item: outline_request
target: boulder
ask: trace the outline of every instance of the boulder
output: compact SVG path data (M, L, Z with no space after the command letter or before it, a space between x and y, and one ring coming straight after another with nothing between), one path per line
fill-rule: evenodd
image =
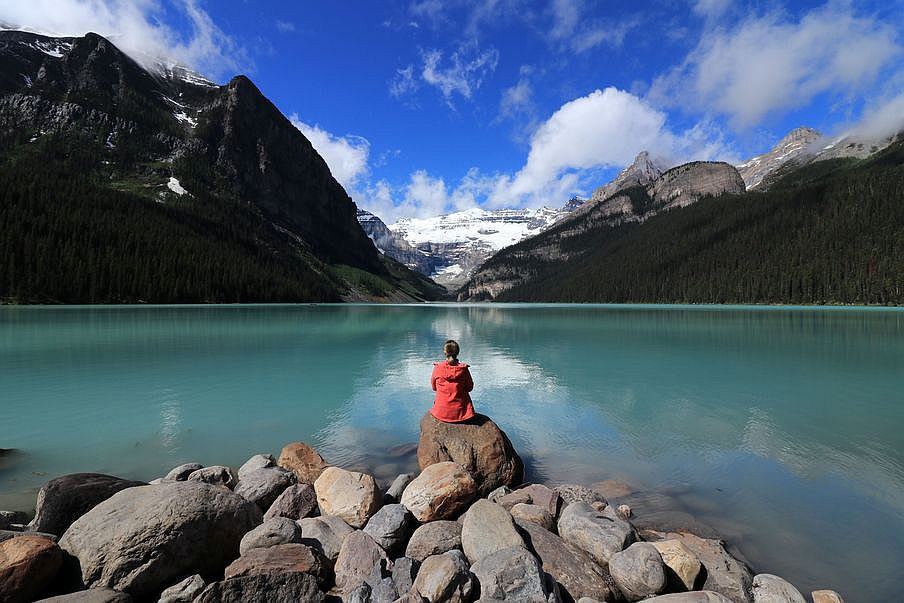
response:
M283 491L295 483L296 479L294 473L279 467L271 467L246 472L236 485L234 491L247 500L256 504L262 512L266 512Z
M302 531L301 543L318 548L331 562L335 562L340 552L342 544L346 536L355 531L339 517L331 516L320 516L322 517L305 518L297 522Z
M777 576L770 574L759 574L753 577L751 589L754 603L807 603L802 595L795 587L785 580Z
M385 550L392 555L404 547L415 527L415 520L408 510L401 504L389 504L378 510L369 520L363 531L368 534Z
M375 582L371 585L370 603L392 603L400 596L391 577L387 577Z
M702 568L700 561L695 554L680 541L674 540L664 540L651 543L658 551L666 567L666 572L669 582L673 584L673 589L680 590L693 590L698 576Z
M476 496L476 483L470 474L459 464L449 461L434 464L427 467L405 488L400 501L414 516L417 520L423 523L440 519L447 519L455 516L469 504Z
M227 489L198 482L186 481L125 489L114 495L74 522L60 540L60 547L78 560L82 582L89 587L103 586L125 591L140 597L154 596L176 579L196 573L208 579L218 575L226 565L238 555L241 537L263 520L256 506Z
M276 467L276 462L273 456L269 454L257 454L248 459L237 471L237 475L239 482L243 479L245 475L258 470L268 468Z
M279 544L265 548L254 548L249 550L225 568L224 578L228 579L257 574L270 574L305 573L314 576L321 587L327 584L330 577L329 562L320 552L313 548L302 544L295 543Z
M37 603L130 603L134 600L129 594L106 588L93 588L88 590L78 591L73 593L42 599Z
M362 528L373 514L379 509L382 502L382 497L372 476L365 474L333 467L327 467L321 474L314 483L318 504L323 515L329 515L338 516L351 526L357 528Z
M749 568L742 562L734 557L727 551L723 542L719 540L702 538L687 532L679 532L665 533L653 531L645 532L649 541L674 539L678 540L695 554L705 569L706 578L702 586L703 590L716 592L736 603L752 603L753 599L750 592L753 576Z
M464 515L461 538L463 551L472 564L500 550L515 547L524 547L524 541L516 529L510 514L502 507L485 499L480 499L473 504Z
M513 519L517 520L521 520L537 524L547 530L551 531L555 531L555 519L546 509L540 506L532 504L519 503L510 508L510 513Z
M397 476L384 494L384 504L390 504L400 502L402 494L407 486L411 483L416 476L412 473L405 473Z
M303 442L288 443L282 450L278 460L278 465L295 473L298 483L304 483L313 484L325 469L329 466L318 452Z
M550 575L569 596L575 601L583 597L596 597L606 600L613 600L617 598L617 590L608 574L593 561L586 553L566 544L562 538L533 523L521 521L516 521L528 548L539 558L543 571Z
M667 585L663 562L657 549L651 544L644 542L636 542L623 551L613 554L609 562L609 572L628 601L635 601L663 593Z
M196 482L200 482L212 485L223 486L230 489L234 488L236 484L236 480L230 468L225 466L215 465L196 470L189 475L186 481Z
M414 591L402 594L399 598L392 603L423 603L428 601L415 592Z
M0 543L0 601L12 603L32 601L38 594L51 585L62 564L62 552L57 544L48 538L31 535L25 535L20 537L12 538Z
M471 572L475 575L480 586L481 598L499 601L512 601L518 603L546 603L548 593L545 586L543 571L537 559L523 547L516 546L496 551L471 565Z
M609 504L603 494L595 490L582 485L570 484L565 484L554 487L553 491L561 497L563 507L576 502L584 502L591 506L595 503Z
M516 504L531 504L542 508L555 520L558 516L562 502L562 499L558 493L548 487L538 484L531 484L497 497L494 501L510 511Z
M844 603L842 597L836 592L832 590L827 590L823 589L810 592L814 603Z
M0 530L6 530L16 525L21 526L27 524L29 520L26 513L19 511L0 511Z
M164 590L161 594L158 603L190 603L203 591L206 586L204 579L200 575L195 574Z
M474 478L480 496L485 496L502 485L517 486L523 481L523 463L504 432L488 417L478 414L465 423L447 423L436 420L428 411L420 422L421 433L417 453L419 467L423 470L433 464L446 461L453 461L463 466Z
M413 585L414 590L431 603L465 603L471 600L471 595L474 589L473 579L462 553L456 550L426 558L421 565Z
M276 517L286 517L294 520L298 520L309 516L318 508L315 490L311 484L294 484L286 488L273 502L264 514L264 520Z
M244 555L253 548L265 548L280 544L301 543L302 529L292 520L288 518L278 517L266 521L248 532L241 538L239 549L240 554Z
M78 473L64 476L50 480L41 487L37 497L35 518L29 523L29 531L46 532L61 536L71 524L98 504L124 489L146 485L145 482L128 480L108 475L88 473Z
M589 554L598 564L605 566L614 554L623 550L637 539L633 526L608 507L601 512L597 511L586 502L575 502L567 506L562 512L557 525L559 535L568 543Z
M645 600L645 603L733 603L730 599L718 593L711 591L694 591L696 592L677 593L658 596Z
M163 482L174 481L186 481L191 473L192 473L205 467L199 463L192 462L180 465L170 470L162 480Z
M347 594L343 599L344 603L371 603L371 587L366 583L362 583Z
M626 504L622 504L617 506L617 510L622 517L629 520L632 516L633 512L630 506Z
M397 593L402 594L410 592L420 566L420 562L407 556L398 558L393 562L392 573L392 580L395 586Z
M309 574L296 572L287 573L268 573L247 575L210 584L192 603L237 603L260 602L323 603L326 597L319 589L315 578Z
M492 502L498 502L500 498L512 492L512 489L508 486L503 485L490 492L486 497L486 498Z
M445 520L438 520L419 526L414 532L409 540L406 548L405 555L418 561L422 561L432 555L438 555L454 549L461 550L461 526L458 522Z
M11 530L0 530L0 543L12 538L16 538L28 535L29 536L40 536L56 542L60 539L57 535L44 532L40 532Z
M342 591L348 593L365 581L373 572L375 567L382 563L387 569L391 569L391 562L385 551L365 532L357 530L345 537L335 564L335 584Z

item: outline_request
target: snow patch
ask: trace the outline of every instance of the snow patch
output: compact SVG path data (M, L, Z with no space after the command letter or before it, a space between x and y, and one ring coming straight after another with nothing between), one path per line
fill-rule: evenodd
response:
M197 119L193 118L189 116L183 112L174 113L174 117L181 123L187 123L194 129L197 125Z
M59 58L63 56L64 52L68 52L72 48L73 44L70 42L55 40L51 42L39 40L27 45L29 47L52 57Z
M174 177L170 177L167 186L172 192L180 196L181 196L187 193L186 189L182 187L178 179Z

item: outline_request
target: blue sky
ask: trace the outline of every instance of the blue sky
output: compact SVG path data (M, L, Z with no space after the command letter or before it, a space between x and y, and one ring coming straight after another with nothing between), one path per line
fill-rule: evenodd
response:
M73 36L92 30L110 37L132 56L163 56L190 65L219 83L244 72L313 142L357 203L391 222L405 215L427 216L470 207L559 206L574 194L587 196L644 149L675 163L691 159L740 160L765 151L794 126L807 125L836 136L853 130L881 134L904 126L904 2L654 1L646 3L488 0L469 2L450 0L307 2L166 0L11 0L0 7L0 22Z

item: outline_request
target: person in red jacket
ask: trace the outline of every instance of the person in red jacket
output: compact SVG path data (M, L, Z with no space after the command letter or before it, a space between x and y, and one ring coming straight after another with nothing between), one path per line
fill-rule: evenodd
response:
M456 423L466 421L474 417L475 413L469 392L473 389L473 380L469 371L469 365L458 362L459 344L453 340L447 340L443 347L445 362L435 363L431 378L431 388L437 392L434 403L430 412L439 421Z

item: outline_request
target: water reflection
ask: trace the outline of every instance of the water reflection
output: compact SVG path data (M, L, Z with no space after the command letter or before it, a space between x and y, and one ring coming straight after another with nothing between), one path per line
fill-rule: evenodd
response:
M737 541L756 568L788 576L800 587L837 587L853 602L857 591L883 593L904 561L904 320L901 311L648 307L428 306L256 306L133 308L0 308L0 445L24 449L14 466L0 470L0 508L20 505L51 474L96 470L149 480L183 461L238 465L255 452L277 452L286 441L312 441L330 462L373 472L384 483L401 472L414 470L418 422L433 401L428 379L445 339L458 339L476 382L473 396L477 410L493 417L509 434L535 481L592 483L616 477L639 489L630 499L643 521L714 531Z

